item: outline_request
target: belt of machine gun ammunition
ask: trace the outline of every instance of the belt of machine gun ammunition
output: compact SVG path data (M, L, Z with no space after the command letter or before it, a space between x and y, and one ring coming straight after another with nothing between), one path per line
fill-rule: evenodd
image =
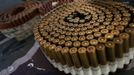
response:
M134 8L121 3L111 2L92 1L94 2L86 2L80 3L74 2L65 4L55 10L44 17L40 23L35 27L33 31L34 31L35 38L43 49L42 51L52 60L56 60L56 63L61 63L62 65L66 65L70 67L74 66L77 68L84 67L82 68L96 67L100 65L105 65L109 63L110 62L115 62L117 58L118 59L123 58L128 56L125 54L129 54L128 57L133 52L133 50L130 54L130 48L134 48Z
M21 25L30 20L38 14L38 8L40 8L42 6L40 2L26 2L28 3L23 3L20 5L14 7L6 12L0 14L0 28L1 30L4 29L12 28L17 26Z

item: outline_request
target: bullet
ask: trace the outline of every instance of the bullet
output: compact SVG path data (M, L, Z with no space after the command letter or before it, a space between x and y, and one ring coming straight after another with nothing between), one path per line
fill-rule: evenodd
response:
M64 46L65 42L65 40L60 40L58 44L61 46Z
M77 41L78 39L78 37L77 36L73 36L71 39L71 41Z
M81 43L80 41L75 41L74 43L73 41L73 46L76 47L80 47Z
M63 65L67 64L66 63L64 58L63 57L61 52L62 48L61 46L57 46L55 49L55 53L57 58L59 59L59 63L61 63Z
M90 39L90 44L93 45L97 45L98 44L98 40L94 39L92 39L91 41Z
M69 53L69 48L67 47L63 47L62 51L61 49L62 56L63 56L65 60L67 65L70 67L74 66L73 65L73 62Z
M73 33L72 32L68 32L70 31L66 32L66 35L69 36Z
M122 33L118 36L123 39L123 51L124 53L128 53L129 51L129 38L130 38L128 33Z
M106 49L106 56L108 61L110 62L114 62L115 60L115 46L114 42L110 41L108 41L105 43Z
M54 42L52 41L56 38L52 37L47 40L50 42Z
M90 34L86 36L86 39L89 40L93 39L95 37L91 34Z
M123 22L124 21L128 21L126 22L130 21L130 17L122 17Z
M112 40L114 37L115 36L111 33L107 33L106 35L105 33L105 38L109 40Z
M46 54L48 56L50 56L49 47L51 43L50 42L45 42L47 43L44 43L43 49L44 47L43 51L44 49Z
M72 34L73 36L77 36L78 34L78 32L72 32Z
M85 21L86 20L83 19L79 20L79 24L80 22L81 24L85 22Z
M39 42L43 41L43 37L41 37L36 40Z
M95 26L99 26L101 24L99 22L95 22L93 25Z
M49 35L44 38L47 39L51 38L51 36Z
M65 41L65 46L67 47L71 47L72 46L72 42L71 41L67 41L66 43Z
M97 22L104 22L104 19L98 19Z
M79 55L80 59L81 62L83 67L85 68L89 68L90 65L89 64L88 58L86 53L87 49L84 47L80 47L78 50Z
M66 36L65 39L65 41L70 41L71 40L71 36Z
M132 16L131 15L130 13L123 13L123 16L128 17Z
M94 26L92 25L87 26L88 29L93 29Z
M117 37L113 39L113 41L115 44L115 54L116 58L122 58L123 56L123 39L122 39L118 37Z
M43 47L43 46L46 42L46 40L43 40L39 42L40 46Z
M55 44L58 44L59 40L60 39L53 39L53 41L51 41Z
M111 33L115 36L119 36L120 33L119 30L112 30Z
M99 29L104 29L106 26L105 25L101 25L100 24Z
M80 68L81 66L81 64L78 56L77 49L78 48L73 47L71 48L70 48L69 52L71 56L73 63L76 68Z
M93 46L88 46L87 49L87 53L90 65L93 67L97 67L98 65L97 57L96 54L96 50L95 52L96 48Z
M80 28L76 28L75 30L76 32L80 31Z
M95 32L94 35L94 37L100 37L101 36L101 32Z
M96 51L97 57L99 64L104 65L108 64L107 63L107 61L105 51L105 45L103 44L98 44L96 47Z
M51 60L55 59L55 56L54 51L56 47L56 45L55 44L51 44L51 46L50 44L48 48L50 55L50 59L53 59Z
M121 17L116 17L115 16L114 21L121 21Z
M85 32L84 31L80 31L79 34L81 36L85 35Z
M60 34L58 33L56 33L52 36L57 37L59 37Z
M81 31L87 31L87 27L83 27L82 26Z
M134 28L134 23L131 23L130 22L129 27Z
M89 15L85 17L85 20L90 20L91 16L92 15Z
M79 36L79 40L82 41L83 41L87 38L84 36Z
M105 25L105 26L110 24L110 22L109 21L105 21L104 23L103 21L103 25Z
M64 39L65 37L65 35L59 35L59 39Z
M114 26L110 25L106 27L108 30L114 30Z
M109 30L107 29L102 29L101 32L103 34L105 34L109 32Z
M114 21L110 23L112 24L110 25L118 26L119 24L119 22L118 21Z
M118 26L116 27L115 28L115 29L120 31L123 32L124 30L124 26Z
M109 21L108 22L112 21L112 18L105 18L105 21Z
M106 43L107 41L108 40L104 37L99 37L98 40L99 43Z
M99 32L99 28L95 27L97 28L93 28L93 32Z
M80 44L85 47L89 46L89 41L84 41Z
M86 30L86 34L91 34L92 32L92 30Z
M120 21L120 25L125 26L123 27L127 27L128 23L128 21L122 20L124 21Z
M129 44L130 49L131 48L134 47L134 28L126 28L125 31L126 32L130 35Z

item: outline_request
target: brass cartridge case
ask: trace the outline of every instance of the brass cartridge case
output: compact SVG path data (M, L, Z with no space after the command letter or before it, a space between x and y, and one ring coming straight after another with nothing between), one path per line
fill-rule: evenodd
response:
M78 37L77 36L73 36L71 39L71 41L77 41L78 39Z
M56 45L55 44L51 44L50 46L49 44L48 50L49 48L50 58L51 59L55 59L55 55L56 56L54 52L54 51L56 47Z
M63 47L63 49L61 51L62 55L66 62L66 63L69 67L73 66L73 62L69 53L69 48L67 47Z
M50 42L46 42L43 47L44 49L45 51L46 49L46 55L50 57L51 55L49 50L49 46L52 44Z
M104 65L108 64L107 63L107 61L105 51L105 45L103 44L98 44L96 47L96 51L97 57L99 64Z
M106 43L107 41L108 40L104 37L99 37L98 40L99 43Z
M126 28L125 31L126 32L130 35L129 44L130 49L131 48L134 47L134 28Z
M118 36L123 39L123 51L124 53L128 53L129 51L129 38L130 38L128 33L122 33Z
M95 32L94 35L94 37L100 37L101 36L101 32Z
M81 42L79 41L75 41L74 43L73 41L73 46L76 47L80 47L81 46Z
M107 33L106 35L105 33L105 38L109 40L112 40L114 37L115 36L111 33Z
M129 27L134 28L134 23L131 23L130 22Z
M109 30L107 29L102 29L101 32L103 34L105 34L109 32Z
M96 50L94 46L88 46L87 49L87 53L90 65L93 67L97 67L98 65L97 57L96 54Z
M87 49L88 48L82 47L81 46L78 50L79 55L81 63L84 68L89 68L90 65L89 64L88 58L86 53Z
M61 40L57 43L61 46L64 46L65 44L65 40Z
M115 54L116 58L122 58L123 56L123 39L122 39L118 37L117 37L113 39L113 41L115 44Z
M62 47L61 46L57 46L55 49L55 53L57 58L62 65L65 65L66 64L65 60L62 55L61 50L62 52Z
M124 26L120 26L122 25L115 27L115 29L120 31L123 32L124 28Z
M79 41L83 41L87 38L84 36L80 36L79 39Z
M69 52L71 56L73 63L76 68L80 68L81 66L81 64L78 56L77 49L78 48L72 47L74 48L70 48Z
M65 39L65 41L70 41L71 40L71 36L66 36Z
M97 45L98 44L98 40L94 39L92 39L91 41L90 39L90 44L93 45Z
M115 36L119 36L120 33L119 30L112 30L111 33Z
M110 41L107 41L105 44L106 48L106 52L107 60L111 62L114 62L115 60L115 46L114 42Z
M89 46L89 41L84 41L80 44L85 47Z
M91 34L90 34L86 36L86 39L89 40L93 39L95 37Z

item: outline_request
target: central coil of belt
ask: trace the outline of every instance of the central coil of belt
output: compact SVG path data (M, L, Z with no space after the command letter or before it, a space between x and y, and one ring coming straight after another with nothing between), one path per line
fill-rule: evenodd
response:
M76 2L65 4L55 10L44 17L42 21L38 24L38 26L34 28L34 34L36 39L39 43L42 48L43 48L43 52L52 60L54 60L58 63L60 63L63 65L68 65L69 67L74 66L77 68L83 67L83 68L96 67L100 65L105 65L109 63L110 62L114 62L117 60L115 59L124 58L124 54L128 54L128 58L133 51L130 54L130 48L134 48L134 18L133 20L134 14L134 8L121 3L111 2L100 2L96 1L98 2L86 2L82 3Z

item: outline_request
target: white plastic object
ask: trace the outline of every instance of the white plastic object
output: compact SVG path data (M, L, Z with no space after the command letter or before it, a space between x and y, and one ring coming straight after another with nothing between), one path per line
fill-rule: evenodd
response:
M103 75L108 75L110 71L109 66L108 64L104 65L100 65L101 71Z
M84 73L82 69L82 67L78 68L75 68L76 74L79 75L84 75Z
M99 66L97 67L92 67L92 74L95 75L101 75L101 70Z
M117 68L117 62L116 61L114 62L109 62L110 73L111 72L116 72Z
M118 58L116 59L117 63L117 68L122 69L124 67L125 61L123 58Z
M90 68L85 69L87 68L83 68L84 75L93 75L92 72L91 68L89 67Z

